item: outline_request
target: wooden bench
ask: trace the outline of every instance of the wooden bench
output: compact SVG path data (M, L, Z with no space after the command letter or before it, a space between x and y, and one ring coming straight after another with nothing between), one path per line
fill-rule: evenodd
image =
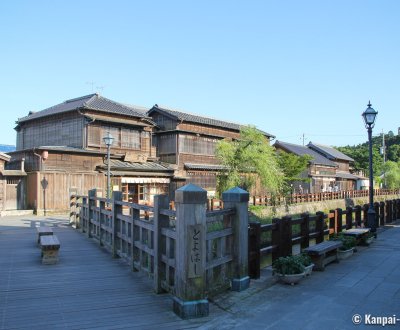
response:
M367 242L368 235L370 232L370 228L356 228L354 229L350 229L342 232L343 235L348 236L354 237L356 239L357 245L368 245Z
M37 242L39 245L41 236L52 235L53 235L53 232L52 228L43 226L44 227L37 227L37 231L38 235Z
M323 271L326 265L334 261L338 262L337 250L342 246L342 241L326 241L321 243L320 243L305 249L304 250L311 258L315 265L313 270L318 270Z
M41 256L42 258L42 264L56 264L59 260L58 256L58 252L60 248L60 243L56 235L44 235L40 237Z

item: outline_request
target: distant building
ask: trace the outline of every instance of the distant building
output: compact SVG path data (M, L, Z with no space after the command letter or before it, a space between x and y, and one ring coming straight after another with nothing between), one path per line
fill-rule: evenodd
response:
M277 150L292 153L298 156L308 155L312 157L307 169L301 176L309 179L309 182L294 182L293 185L296 192L299 192L301 186L303 192L315 193L324 192L328 192L340 190L353 190L357 189L357 182L361 177L354 175L350 172L350 166L354 161L353 159L333 148L309 142L308 146L303 146L280 141L276 141L274 145Z
M315 151L328 159L334 162L337 166L335 176L335 185L338 186L339 190L352 190L356 189L356 182L360 177L350 173L351 168L354 163L354 159L335 149L331 147L318 144L310 142L307 146L311 149Z
M300 184L304 193L314 193L327 191L334 181L335 183L336 164L322 155L311 149L306 146L297 145L280 141L276 141L274 145L278 152L282 151L291 153L300 156L308 155L312 157L307 168L300 176L306 179L309 179L308 182L293 182L293 188L296 193L300 193Z

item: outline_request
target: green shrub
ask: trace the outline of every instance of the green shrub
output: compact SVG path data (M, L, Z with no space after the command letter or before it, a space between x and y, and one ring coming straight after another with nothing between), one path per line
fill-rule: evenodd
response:
M306 267L311 265L312 264L312 260L310 256L308 254L304 253L300 254L295 256L303 265L304 266Z
M286 275L300 274L304 272L304 266L297 256L289 256L285 257L281 257L274 261L272 266L274 273Z
M339 249L343 251L345 251L355 247L356 245L356 238L355 238L351 236L343 235L341 232L340 234L336 234L331 237L331 239L335 240L339 240L342 241L342 245Z

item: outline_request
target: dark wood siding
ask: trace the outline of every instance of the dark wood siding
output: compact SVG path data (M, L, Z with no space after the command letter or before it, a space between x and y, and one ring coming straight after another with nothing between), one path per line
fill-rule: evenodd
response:
M349 172L349 163L348 161L344 161L336 160L335 162L338 166L338 170L343 171Z
M222 137L238 139L240 137L240 133L237 131L233 131L225 129L220 128L216 128L208 126L198 125L200 124L189 123L183 122L177 126L177 129L207 135Z
M18 134L17 135L17 150L27 149L42 146L65 146L81 148L83 147L83 138L84 120L82 116L75 112L62 115L57 115L36 120L30 122L22 123Z
M172 130L176 129L177 125L177 121L170 118L161 114L157 113L153 113L152 118L153 121L159 126L161 130Z
M105 192L106 182L106 178L104 174L100 173L74 173L52 172L33 172L28 174L28 208L51 211L56 210L68 210L70 201L70 188L74 188L78 194L87 194L88 190L96 188L101 189ZM46 182L45 186L42 182Z
M55 170L72 172L85 171L94 171L96 168L96 166L104 164L103 157L95 155L96 156L76 154L57 153L49 152L48 158L42 164L42 171L53 171Z
M202 164L219 164L217 158L213 156L197 155L188 154L180 153L179 156L179 169L183 169L185 163Z

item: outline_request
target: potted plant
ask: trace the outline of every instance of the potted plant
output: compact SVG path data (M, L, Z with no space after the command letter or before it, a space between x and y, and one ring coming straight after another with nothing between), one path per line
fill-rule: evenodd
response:
M302 263L305 269L305 275L307 276L311 275L314 265L310 256L306 253L302 253L296 256L301 263Z
M373 233L369 232L363 237L362 243L363 245L367 245L367 246L371 244L374 240L375 237Z
M338 253L338 259L341 260L349 258L354 252L354 248L356 245L356 240L354 237L341 234L338 235L334 237L335 238L333 239L342 241L342 246L339 248Z
M297 256L288 256L286 257L281 257L274 261L272 266L273 270L273 274L276 274L282 282L293 285L299 282L305 275L305 268Z

